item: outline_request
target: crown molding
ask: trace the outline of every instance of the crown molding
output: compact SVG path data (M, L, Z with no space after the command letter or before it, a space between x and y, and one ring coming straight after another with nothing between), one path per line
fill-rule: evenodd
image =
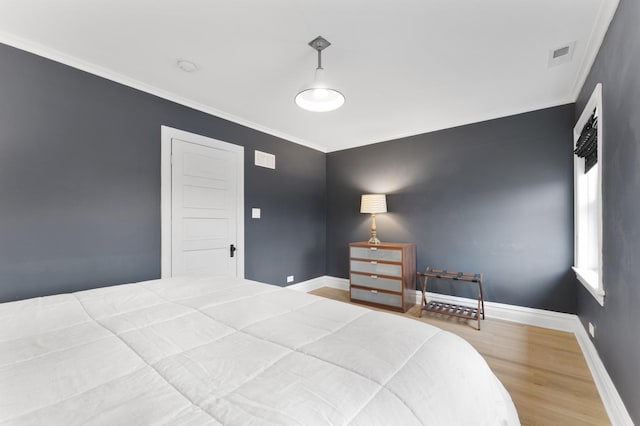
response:
M574 100L567 98L563 98L551 102L532 104L516 109L509 111L503 111L492 114L483 114L477 115L472 119L449 122L441 126L426 128L405 132L394 133L385 135L382 139L374 139L370 141L351 143L347 145L336 148L327 148L326 153L331 153L386 142L394 141L400 139L423 135L423 134L432 133L464 126L515 116L574 103Z
M583 86L589 74L606 35L609 26L612 21L618 6L620 0L603 0L600 6L596 20L591 32L578 72L571 91L571 102L576 102L579 96Z
M208 106L176 94L142 82L91 63L40 44L29 41L0 30L0 42L7 45L97 76L123 85L196 110L272 136L325 153L327 152L326 148L307 141L250 121L237 116Z

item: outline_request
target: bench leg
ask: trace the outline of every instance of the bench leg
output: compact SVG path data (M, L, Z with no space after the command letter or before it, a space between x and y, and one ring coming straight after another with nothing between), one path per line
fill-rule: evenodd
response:
M484 301L482 285L482 280L478 281L479 288L479 292L482 308L482 319L486 319L485 318Z
M481 300L482 299L478 298L477 315L477 330L479 331L481 328L481 322L480 324L481 319L481 315L480 311L481 307Z

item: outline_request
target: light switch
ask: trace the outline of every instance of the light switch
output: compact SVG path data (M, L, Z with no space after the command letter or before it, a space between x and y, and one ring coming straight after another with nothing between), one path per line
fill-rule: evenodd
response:
M261 209L259 208L252 208L252 218L255 219L260 219L261 217Z

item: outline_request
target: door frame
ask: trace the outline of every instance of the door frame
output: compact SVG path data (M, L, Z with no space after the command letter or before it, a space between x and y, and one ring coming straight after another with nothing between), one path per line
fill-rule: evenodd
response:
M161 130L161 278L171 277L172 261L171 247L172 243L172 184L172 139L177 139L211 148L228 150L236 155L238 159L238 163L236 180L237 186L236 207L237 211L236 230L237 251L236 272L238 278L244 278L245 274L244 201L244 147L193 133L162 125Z

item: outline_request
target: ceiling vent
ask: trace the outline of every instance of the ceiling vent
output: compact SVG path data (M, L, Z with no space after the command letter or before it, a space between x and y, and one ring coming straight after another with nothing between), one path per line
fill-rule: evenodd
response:
M553 67L565 63L570 62L572 59L575 46L575 41L549 51L548 67Z

